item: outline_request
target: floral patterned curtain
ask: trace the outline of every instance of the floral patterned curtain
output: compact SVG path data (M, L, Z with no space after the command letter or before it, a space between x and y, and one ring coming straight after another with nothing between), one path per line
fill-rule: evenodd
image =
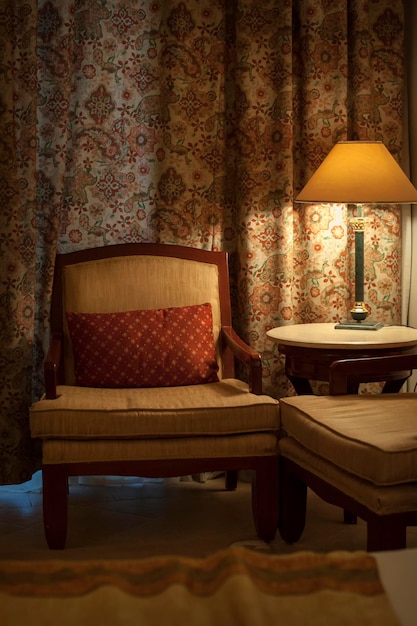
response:
M47 319L55 253L132 241L156 241L229 251L230 257L235 325L244 338L263 354L265 391L277 397L294 392L283 374L283 364L265 332L275 325L343 320L352 305L352 235L348 227L348 207L294 205L294 197L333 146L340 139L382 140L400 161L403 121L403 12L401 0L183 0L2 0L0 4L0 113L1 267L0 292L1 338L0 483L27 479L40 462L29 436L28 405L43 392L42 362L47 342ZM397 208L369 208L366 238L366 296L373 318L395 323L400 321L400 214Z

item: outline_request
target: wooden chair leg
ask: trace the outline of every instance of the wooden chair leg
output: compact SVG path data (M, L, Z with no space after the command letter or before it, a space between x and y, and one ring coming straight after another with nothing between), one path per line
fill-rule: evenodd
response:
M367 551L370 552L402 549L406 549L406 540L407 528L405 522L400 515L380 516L375 516L367 520Z
M304 530L306 518L307 498L307 487L306 483L296 476L291 470L289 463L285 458L281 457L280 461L279 478L279 532L282 539L289 544L296 543L301 536Z
M67 528L67 502L68 480L66 473L60 465L45 465L42 467L43 489L43 504L44 530L47 543L50 549L64 549L66 540Z
M258 537L265 542L269 542L274 539L277 531L279 509L278 472L279 468L278 457L274 456L269 456L260 459L255 472L252 487L252 508L254 521Z

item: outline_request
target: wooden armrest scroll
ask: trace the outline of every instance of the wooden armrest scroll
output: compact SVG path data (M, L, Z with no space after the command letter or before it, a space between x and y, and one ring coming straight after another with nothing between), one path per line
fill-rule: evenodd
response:
M232 327L228 326L222 326L222 335L224 340L236 358L248 366L249 370L249 384L251 392L258 395L262 394L262 359L260 354L243 341Z
M394 372L399 372L409 370L417 369L417 354L395 355L388 355L372 357L367 357L355 359L344 359L331 363L329 370L329 391L331 395L342 395L348 393L349 381L353 378L359 379L361 376L365 376L371 372L381 376L380 381L384 380L383 376L388 375Z
M46 399L55 399L57 396L56 390L57 382L57 372L61 355L62 333L54 333L48 350L44 364L45 392Z

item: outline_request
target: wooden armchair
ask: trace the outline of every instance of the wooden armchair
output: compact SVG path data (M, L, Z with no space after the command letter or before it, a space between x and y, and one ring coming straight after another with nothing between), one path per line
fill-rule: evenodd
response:
M306 495L308 486L326 501L342 508L365 520L367 524L367 550L374 551L406 548L406 526L417 525L417 393L396 393L365 395L347 395L352 381L361 375L373 373L382 381L385 375L400 371L409 372L417 367L417 353L342 360L334 362L330 367L330 396L300 396L282 399L280 405L282 429L280 443L280 513L279 530L282 538L289 543L294 543L301 537L306 519Z
M168 477L220 470L226 472L226 488L234 489L238 470L253 470L253 515L258 536L268 542L275 537L278 519L278 476L277 437L279 417L278 402L262 393L261 356L244 343L232 328L227 254L165 244L122 244L91 249L57 256L50 313L51 343L45 364L45 395L30 408L31 435L42 440L42 463L45 536L50 549L64 549L67 530L67 485L69 475L128 475L148 477ZM242 361L248 368L248 384L235 378L235 359Z

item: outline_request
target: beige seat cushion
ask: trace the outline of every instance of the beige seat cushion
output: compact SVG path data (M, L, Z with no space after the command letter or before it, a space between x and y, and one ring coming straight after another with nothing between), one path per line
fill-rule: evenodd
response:
M233 435L251 433L272 432L277 434L279 425L279 413L278 402L269 396L250 394L246 384L233 378L218 382L201 385L163 388L113 389L103 389L69 386L58 387L58 397L53 400L42 399L32 405L30 413L31 436L46 439L104 439L210 437L218 435Z
M191 437L134 439L130 438L124 439L44 439L42 445L42 464L84 463L122 461L165 461L215 458L222 459L268 456L278 456L278 440L275 432L261 432L252 434L214 436L210 437L201 436ZM222 469L222 463L219 463L216 469Z
M314 454L292 438L287 437L280 440L280 454L294 462L336 488L379 515L386 515L417 511L417 482L410 482L394 485L377 485L352 474L331 463L322 457Z
M293 438L304 448L335 466L376 485L392 485L417 481L417 394L404 394L359 395L337 396L300 396L282 399L280 403L281 425L285 434Z

